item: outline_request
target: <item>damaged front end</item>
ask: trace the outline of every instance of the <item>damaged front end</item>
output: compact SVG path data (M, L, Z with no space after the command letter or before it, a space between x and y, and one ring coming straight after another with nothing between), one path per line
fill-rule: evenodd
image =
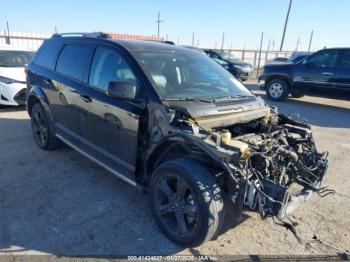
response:
M239 182L244 187L240 191L240 198L245 207L254 210L258 210L264 217L275 216L282 218L293 212L300 204L308 199L313 192L317 192L321 196L326 195L332 191L320 187L327 171L328 163L327 157L328 153L319 153L314 142L310 126L295 120L288 116L282 114L278 114L276 109L265 107L265 111L253 120L231 122L229 126L222 124L218 127L208 125L207 119L195 119L182 117L174 118L173 122L184 123L191 127L186 133L205 144L230 170L233 181ZM237 195L230 198L237 201ZM232 188L237 185L225 185Z

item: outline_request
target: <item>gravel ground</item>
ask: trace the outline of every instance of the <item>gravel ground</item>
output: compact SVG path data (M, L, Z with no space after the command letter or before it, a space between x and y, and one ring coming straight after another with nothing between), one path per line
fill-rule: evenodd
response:
M155 225L150 212L147 197L68 147L50 152L43 151L37 148L32 138L29 117L23 108L0 108L0 254L50 254L72 256L85 256L97 258L109 255L172 255L176 254L213 255L245 255L249 254L262 255L335 255L338 251L332 247L314 241L312 237L317 236L324 242L343 250L350 250L350 155L350 101L311 97L305 97L301 99L291 99L278 105L280 112L298 113L312 124L316 141L320 150L328 150L330 162L329 172L324 183L336 191L336 195L323 198L313 195L311 199L293 214L293 219L300 224L296 227L304 243L299 243L293 234L283 227L274 224L272 219L262 220L257 213L245 211L243 221L238 226L227 223L225 232L216 241L211 241L193 249L181 249L165 238ZM252 83L246 85L257 94L264 96Z

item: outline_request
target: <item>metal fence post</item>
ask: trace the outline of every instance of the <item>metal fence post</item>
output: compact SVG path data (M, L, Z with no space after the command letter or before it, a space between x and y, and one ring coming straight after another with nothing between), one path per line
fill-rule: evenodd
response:
M255 71L256 67L256 63L257 51L254 51L254 57L253 68Z

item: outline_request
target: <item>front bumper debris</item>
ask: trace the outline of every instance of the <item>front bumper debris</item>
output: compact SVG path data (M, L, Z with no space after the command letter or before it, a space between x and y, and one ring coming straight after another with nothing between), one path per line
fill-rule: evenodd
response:
M244 204L247 208L252 209L257 209L261 213L263 217L276 216L280 218L284 218L292 213L311 197L312 193L318 190L327 172L328 160L324 159L322 161L322 173L319 178L319 179L315 181L314 187L310 187L306 186L297 192L292 192L288 187L284 187L276 185L265 179L262 180L260 184L255 181L247 181L245 186L244 199Z

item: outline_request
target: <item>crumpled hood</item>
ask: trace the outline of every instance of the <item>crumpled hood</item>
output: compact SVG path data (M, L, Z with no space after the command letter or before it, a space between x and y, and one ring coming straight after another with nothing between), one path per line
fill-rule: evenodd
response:
M204 102L182 101L172 101L169 103L170 107L189 116L194 119L199 123L199 125L205 128L211 128L247 122L265 116L270 110L265 104L263 100L259 97L251 97L254 99L241 99L209 103Z
M0 67L0 76L16 80L21 82L25 82L26 81L26 77L24 69L24 67Z

